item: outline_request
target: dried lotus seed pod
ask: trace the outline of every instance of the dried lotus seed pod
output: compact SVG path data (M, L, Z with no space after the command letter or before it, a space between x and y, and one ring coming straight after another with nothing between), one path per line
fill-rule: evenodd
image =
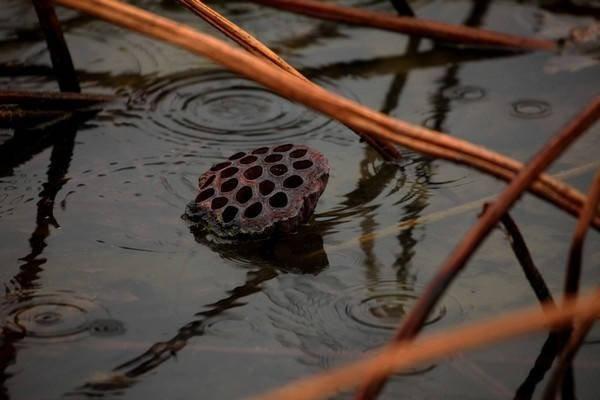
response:
M226 161L215 164L199 178L199 194L186 208L186 219L201 225L208 231L222 238L239 239L264 237L276 232L293 232L310 218L322 193L326 186L329 174L329 166L325 157L317 151L305 145L284 144L270 147L261 147L248 152L239 152L233 155Z

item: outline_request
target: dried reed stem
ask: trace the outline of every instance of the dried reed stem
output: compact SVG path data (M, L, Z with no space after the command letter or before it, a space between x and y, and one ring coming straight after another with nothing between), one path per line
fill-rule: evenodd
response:
M581 272L582 254L583 244L590 224L597 212L600 201L600 171L595 177L589 191L588 197L583 207L574 232L569 253L568 265L566 274L564 291L566 295L576 294L578 290Z
M311 83L307 78L257 39L247 32L205 4L200 0L177 0L184 6L199 16L250 53L271 62L276 66L296 77ZM397 148L391 143L384 141L379 141L367 135L358 133L365 141L381 154L384 159L388 161L401 159L401 155Z
M183 5L191 11L202 18L222 33L237 43L249 52L258 57L263 58L271 62L278 67L299 78L306 80L304 76L265 45L250 34L208 6L201 0L177 0Z
M70 92L33 92L11 91L0 91L0 105L12 104L16 104L22 107L34 107L38 109L59 109L63 110L87 107L101 103L114 100L118 97L105 95L89 94L85 94Z
M600 95L547 143L517 175L497 198L483 213L476 223L463 238L435 275L404 320L394 338L395 342L410 340L417 335L434 306L457 275L464 267L475 251L502 217L519 198L531 183L591 125L600 117ZM360 389L356 399L374 399L383 387L385 380L378 380L370 383Z
M313 0L249 0L255 3L313 17L356 25L364 26L435 39L470 44L505 47L517 49L536 50L557 50L557 43L551 40L530 38L523 37L481 29L410 17L405 17L355 8L336 5Z
M546 284L541 274L535 264L524 239L517 225L508 212L502 216L500 220L507 232L510 236L511 240L510 244L521 266L524 273L538 300L542 303L547 302L552 305L553 301L551 293Z
M357 362L307 378L299 380L288 385L259 396L252 397L252 400L313 400L327 398L338 392L352 388L361 382L379 379L392 373L428 361L542 329L553 329L567 325L574 319L588 320L600 316L600 291L596 290L592 294L579 297L577 301L565 301L561 307L546 307L540 311L539 305L532 309L516 311L488 321L475 323L434 334L426 335L412 342L405 342L389 345Z
M563 381L566 371L571 368L572 362L584 340L594 324L594 319L588 319L576 325L566 346L562 352L555 368L550 378L545 390L543 400L556 400L558 389Z
M33 0L33 4L49 50L54 71L61 91L68 92L80 92L80 86L67 45L64 38L60 23L55 12L52 0Z
M279 69L264 61L186 26L115 0L55 0L59 4L82 11L121 26L176 45L196 54L203 55L241 75L257 81L280 95L303 104L332 117L356 130L378 139L399 144L421 153L467 165L508 181L522 168L523 164L502 155L445 134L397 120L331 93L324 89L298 79L290 79L290 74ZM585 198L582 194L562 182L547 175L542 175L532 188L533 193L555 204L562 209L577 216ZM595 218L595 226L600 226L600 218Z

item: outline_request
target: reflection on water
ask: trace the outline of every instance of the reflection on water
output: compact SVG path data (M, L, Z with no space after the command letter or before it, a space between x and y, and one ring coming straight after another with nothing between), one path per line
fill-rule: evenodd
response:
M323 240L321 234L315 229L309 229L301 226L298 233L289 235L281 234L269 239L236 243L219 243L206 238L206 231L196 225L191 225L190 230L197 242L206 246L217 252L225 259L244 265L255 265L263 267L269 267L279 270L297 273L304 273L317 274L329 265L328 259L323 247ZM318 224L315 228L319 228Z
M131 399L203 393L205 398L237 398L355 358L387 341L441 261L476 216L479 203L503 187L491 178L401 149L404 158L397 164L386 163L343 126L189 54L62 9L60 13L84 91L115 93L122 97L88 120L70 120L38 130L0 130L0 254L2 280L7 292L1 301L0 398L117 397ZM213 5L262 39L321 85L391 115L445 131L525 159L591 96L598 85L597 67L561 70L549 76L542 71L554 56L465 48L307 18L239 1L215 1ZM230 154L271 143L291 142L313 145L331 160L330 183L319 202L313 219L295 234L241 244L214 243L179 219L183 208L196 192L198 175ZM489 398L489 381L522 399L538 393L556 350L556 340L544 334L509 344L487 358L476 354L420 366L395 378L382 398ZM535 301L505 242L493 235L430 317L426 330L435 331ZM45 48L27 4L10 0L0 4L0 87L55 90ZM557 22L536 19L540 9L502 1L411 1L419 16L531 35ZM526 197L514 213L551 288L561 287L564 255L573 221ZM582 167L597 159L597 129L560 162L559 170L584 171L570 182L585 187L591 171ZM211 28L171 1L135 0L135 4L214 33ZM577 389L584 398L595 391L592 368L576 370ZM391 2L383 0L342 0L338 3L394 13ZM593 334L581 355L587 365L596 365L599 356ZM597 255L597 235L590 234L587 260ZM598 282L598 273L586 270L586 282Z
M319 282L305 277L284 276L280 280L280 286L275 290L266 290L265 293L274 306L269 315L269 319L278 331L277 336L285 347L301 348L304 354L299 360L309 365L327 368L355 358L361 353L385 344L393 330L405 315L421 291L420 287L400 284L396 281L385 281L369 283L365 286L344 288L341 282L330 279L326 279ZM446 297L430 317L427 324L437 328L455 324L462 319L462 309L454 298ZM431 365L410 370L410 375L418 372L425 373L432 370Z

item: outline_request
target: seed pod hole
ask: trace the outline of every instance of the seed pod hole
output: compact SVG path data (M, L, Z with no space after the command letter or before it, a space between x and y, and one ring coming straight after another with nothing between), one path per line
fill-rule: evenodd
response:
M266 156L264 160L265 162L270 163L274 163L279 161L284 157L280 154L271 154L267 156Z
M274 190L275 186L274 182L267 180L263 180L259 185L259 190L261 194L265 196L269 194Z
M240 203L245 203L250 200L253 194L251 187L247 186L244 186L237 192L236 196L236 200Z
M222 170L220 174L221 178L228 178L236 174L239 170L238 168L234 167L229 167L223 170Z
M271 167L270 166L270 171L273 175L278 176L284 175L288 170L288 168L283 164L278 164Z
M216 176L214 175L210 175L205 181L200 188L201 189L203 189L211 185L215 179Z
M222 162L215 165L209 170L213 171L218 171L227 167L232 163L228 161L224 162Z
M237 187L238 183L238 181L235 177L224 182L221 186L221 192L229 192L233 190Z
M221 208L227 204L228 203L228 199L224 197L217 197L211 201L211 209L216 210Z
M286 144L278 146L273 149L274 152L286 152L290 150L294 146L291 144Z
M258 157L250 155L245 157L240 160L240 163L245 165L250 164L256 161Z
M307 152L307 150L305 149L298 149L291 152L290 155L291 158L300 158L304 156Z
M263 147L256 149L253 152L252 150L252 154L264 154L268 152L268 147Z
M237 208L233 206L227 206L223 212L222 216L225 223L228 223L232 221L236 216L238 212Z
M215 194L215 190L213 188L209 188L205 190L201 192L200 192L196 199L196 202L200 203L208 199L214 195Z
M251 205L247 208L246 209L244 213L244 217L249 218L249 219L257 217L261 212L263 208L262 204L260 202L256 202Z
M310 168L313 164L313 162L309 160L300 160L302 161L297 161L293 163L293 165L294 169L298 170L302 170Z
M269 203L272 207L277 208L281 208L286 206L288 202L288 199L286 194L282 192L278 192L269 199Z
M247 154L243 152L239 152L229 157L229 160L237 160L245 156Z
M248 169L244 172L244 176L245 178L250 180L254 180L258 178L262 175L263 171L262 167L257 165L252 167Z
M292 175L284 180L283 185L286 189L287 188L291 189L296 188L302 185L304 181L303 180L300 176L296 175Z

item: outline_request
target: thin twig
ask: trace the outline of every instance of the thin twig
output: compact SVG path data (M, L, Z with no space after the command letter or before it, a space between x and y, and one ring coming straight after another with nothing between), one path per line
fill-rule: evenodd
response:
M306 80L304 76L293 67L262 43L250 34L208 6L202 0L178 0L181 4L206 21L222 33L237 43L253 55L266 59L278 67L301 79Z
M566 295L576 294L578 290L581 271L583 244L590 224L597 212L600 201L600 171L595 177L589 191L588 197L583 207L574 232L569 253L568 266L565 281L565 286L564 290Z
M298 79L291 79L289 74L264 61L186 26L115 0L55 0L59 4L85 12L124 27L173 44L217 62L233 71L258 82L284 97L296 101L332 117L360 132L369 134L374 138L399 144L421 153L473 167L505 180L510 180L522 168L523 164L502 155L448 135L404 122L387 116L331 93L321 88ZM578 215L585 198L582 194L569 186L547 175L542 175L532 188L532 192L574 215ZM595 218L595 226L600 226L600 218Z
M545 400L554 400L567 370L571 369L572 362L582 344L585 337L591 329L594 323L594 319L588 319L575 326L570 338L559 359L558 363L553 372L546 387L543 398Z
M34 92L12 91L0 91L0 105L15 104L27 108L65 110L87 107L101 103L114 100L118 97L113 96L93 94L86 94L70 92Z
M463 238L435 275L404 320L394 338L395 342L405 341L413 338L420 331L430 312L453 280L464 267L475 251L502 217L521 196L526 189L535 179L544 170L562 153L590 126L600 117L600 95L543 147L498 197L484 212L476 223ZM356 399L374 399L383 387L385 380L377 380L361 388Z
M51 57L53 67L61 91L70 92L80 92L80 86L67 45L64 38L60 23L55 12L52 0L33 0L33 2L40 25L44 34L49 52Z
M524 239L517 225L508 212L501 217L501 222L505 228L511 239L510 244L530 285L535 293L538 300L542 303L546 302L553 303L553 299L550 291L534 262Z
M536 308L512 312L485 322L474 323L458 328L449 329L439 333L430 334L411 342L405 342L389 345L357 362L297 381L259 396L252 397L253 400L313 400L327 398L340 391L349 389L362 382L381 378L394 372L403 370L414 365L524 334L544 329L552 329L569 324L572 319L591 319L600 315L600 291L596 290L591 294L579 297L577 301L566 301L559 307Z
M364 26L435 39L462 43L533 50L554 50L558 47L555 41L543 39L529 38L481 29L416 18L399 16L356 8L340 6L313 0L249 0L255 3L317 18Z

